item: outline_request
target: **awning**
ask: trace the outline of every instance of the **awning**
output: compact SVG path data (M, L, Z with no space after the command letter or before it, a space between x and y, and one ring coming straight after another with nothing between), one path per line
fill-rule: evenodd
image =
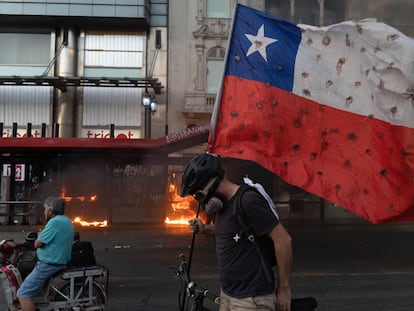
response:
M210 124L204 124L202 125L193 127L156 139L145 139L93 138L53 138L49 137L39 138L30 137L20 138L0 138L0 152L3 158L12 156L21 155L57 153L81 153L85 154L98 153L102 155L109 154L123 154L136 155L141 154L166 155L207 142Z

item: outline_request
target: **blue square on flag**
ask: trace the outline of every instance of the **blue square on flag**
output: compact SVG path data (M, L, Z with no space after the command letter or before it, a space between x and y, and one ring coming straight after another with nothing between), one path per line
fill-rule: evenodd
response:
M235 18L231 38L231 43L228 56L228 64L225 74L258 81L289 91L293 89L293 80L296 54L301 40L301 31L296 25L289 22L273 18L263 13L241 5L239 5Z

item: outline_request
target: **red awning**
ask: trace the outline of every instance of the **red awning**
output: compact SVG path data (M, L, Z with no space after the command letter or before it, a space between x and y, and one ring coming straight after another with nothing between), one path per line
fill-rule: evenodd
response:
M119 151L123 153L137 152L141 151L151 153L160 153L167 154L175 152L207 142L210 125L206 124L190 128L156 139L128 139L82 138L53 138L49 137L43 138L35 138L31 137L19 138L0 138L0 153L22 153L26 154L31 153L47 153L84 152L88 153L99 152L101 153Z

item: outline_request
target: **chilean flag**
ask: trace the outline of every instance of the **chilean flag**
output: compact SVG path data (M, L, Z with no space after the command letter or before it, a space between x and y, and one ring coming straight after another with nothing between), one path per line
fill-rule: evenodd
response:
M271 17L263 13L242 5L237 5L229 41L223 78L213 113L207 151L223 156L253 161L276 174L289 183L319 196L348 210L373 223L414 220L414 40L388 25L371 20L356 22L348 21L322 28L306 25L297 25Z

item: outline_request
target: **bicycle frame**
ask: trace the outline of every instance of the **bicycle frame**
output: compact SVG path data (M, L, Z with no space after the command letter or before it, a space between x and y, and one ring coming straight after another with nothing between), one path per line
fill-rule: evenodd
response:
M36 301L36 306L40 311L55 310L84 310L104 310L107 298L108 271L106 267L98 266L89 266L91 267L77 268L66 270L51 278L44 293L41 297L41 301ZM97 278L104 278L106 285L96 281Z
M180 311L184 311L188 310L195 311L209 311L209 309L204 306L204 299L207 298L214 302L214 303L219 304L219 297L213 294L207 289L198 286L195 282L191 280L189 271L187 263L183 254L180 254L179 259L179 264L176 273L183 281L183 287L179 294L179 305ZM186 301L186 297L189 297L193 302L190 307L188 304L188 301Z

